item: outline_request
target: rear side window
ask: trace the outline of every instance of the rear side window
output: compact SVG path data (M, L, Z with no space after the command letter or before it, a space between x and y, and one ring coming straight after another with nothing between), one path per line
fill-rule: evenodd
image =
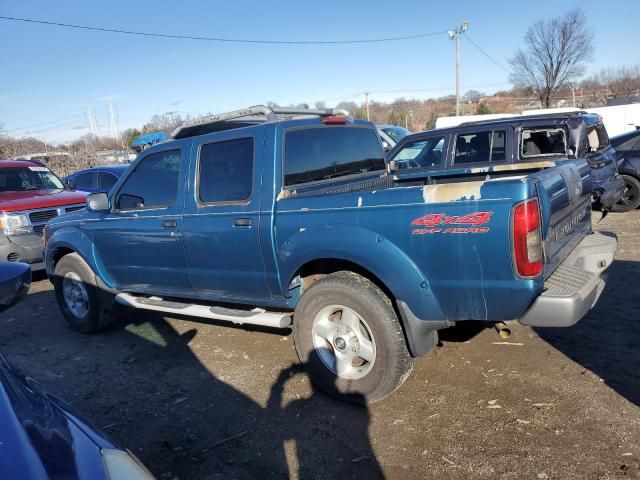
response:
M82 173L75 176L74 180L77 189L82 190L83 188L87 188L91 189L94 188L95 178L96 172L85 172L87 173Z
M394 167L398 170L416 168L427 168L439 166L443 155L445 140L443 136L439 136L433 138L417 140L406 144L392 159L395 163Z
M101 190L108 191L114 186L118 178L114 174L106 172L101 172L99 178L99 187Z
M157 208L165 208L171 206L177 198L181 160L180 155L180 150L171 150L150 155L144 158L140 162L127 178L118 193L115 204L117 209L122 210Z
M598 124L588 130L587 138L590 152L592 152L606 148L609 146L609 138L606 129L603 124Z
M486 131L482 132L461 134L456 137L454 164L470 164L504 161L505 159L506 131L502 130Z
M254 143L252 138L243 138L203 145L200 151L199 178L199 201L207 203L247 201L251 197L253 175Z
M566 141L566 134L564 128L543 128L541 129L523 129L521 142L520 153L522 158L546 155L550 155L567 154Z
M386 169L384 157L377 132L370 128L328 126L317 128L309 128L291 131L286 134L285 143L284 178L285 186L293 185L336 178L348 175Z

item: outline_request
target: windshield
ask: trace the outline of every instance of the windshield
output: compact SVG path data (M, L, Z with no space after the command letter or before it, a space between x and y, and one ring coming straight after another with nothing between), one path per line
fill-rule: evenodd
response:
M0 192L11 191L47 190L64 189L63 185L60 179L45 167L41 166L26 166L24 167L16 167L0 168Z
M399 142L399 141L410 133L407 129L400 127L395 126L393 127L386 127L382 128L382 131L391 137L395 142Z

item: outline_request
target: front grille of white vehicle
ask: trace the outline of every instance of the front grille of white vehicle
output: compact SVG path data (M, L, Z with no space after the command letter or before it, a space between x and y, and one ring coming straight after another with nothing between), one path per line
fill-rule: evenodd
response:
M85 208L85 204L75 204L54 208L46 208L22 212L27 215L36 234L42 236L46 223L53 218L66 213L69 213L80 210Z

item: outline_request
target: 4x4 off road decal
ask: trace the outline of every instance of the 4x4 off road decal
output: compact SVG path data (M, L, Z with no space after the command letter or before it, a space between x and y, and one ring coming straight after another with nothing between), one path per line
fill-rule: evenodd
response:
M418 235L427 234L445 233L447 234L486 233L490 230L489 227L480 227L489 222L493 212L476 212L462 216L450 216L441 213L435 214L430 214L416 219L411 222L412 227L421 227L412 229L412 234ZM454 227L441 227L445 225L457 225Z

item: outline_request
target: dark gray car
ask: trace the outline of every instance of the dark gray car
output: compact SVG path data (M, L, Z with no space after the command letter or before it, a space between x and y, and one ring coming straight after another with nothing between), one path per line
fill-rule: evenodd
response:
M615 211L624 212L634 210L640 206L640 129L636 130L619 135L610 139L611 144L614 148L616 152L616 156L617 166L621 177L625 183L625 188L623 196L619 203L612 209Z

